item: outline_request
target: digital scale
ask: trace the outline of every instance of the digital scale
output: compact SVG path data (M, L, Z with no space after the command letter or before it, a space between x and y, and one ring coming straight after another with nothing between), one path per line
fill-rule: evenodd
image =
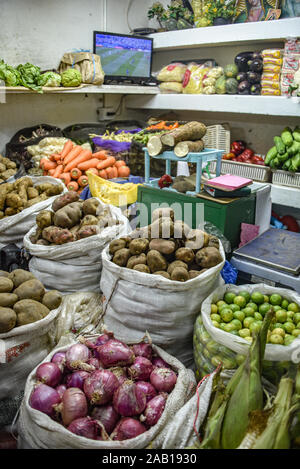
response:
M243 246L234 251L231 260L232 265L240 271L249 274L258 276L275 283L278 283L284 286L293 288L300 293L300 233L293 232L274 228L270 228L262 234Z

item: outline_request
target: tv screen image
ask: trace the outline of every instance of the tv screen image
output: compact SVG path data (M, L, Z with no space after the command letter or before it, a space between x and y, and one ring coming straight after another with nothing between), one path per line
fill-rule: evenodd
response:
M120 35L109 33L94 32L94 52L101 57L101 64L105 74L107 77L124 78L150 78L151 74L152 48L152 39L148 39L131 36Z

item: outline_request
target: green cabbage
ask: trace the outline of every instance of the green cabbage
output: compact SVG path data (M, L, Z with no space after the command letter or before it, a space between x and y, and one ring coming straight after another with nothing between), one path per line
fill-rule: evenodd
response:
M50 87L59 87L61 83L61 77L59 74L49 71L50 72L46 72L39 76L38 80L38 84L41 86Z
M40 76L40 67L32 65L33 64L27 63L24 65L20 64L19 66L18 64L17 70L20 74L21 78L21 82L20 84L28 88L42 93L42 89L40 85L38 85L38 81Z
M20 83L20 75L18 71L11 66L6 64L2 59L0 62L0 80L4 81L6 86L18 86Z
M80 85L82 81L82 77L80 72L76 69L70 68L62 73L61 76L61 82L62 86L67 87L75 87Z

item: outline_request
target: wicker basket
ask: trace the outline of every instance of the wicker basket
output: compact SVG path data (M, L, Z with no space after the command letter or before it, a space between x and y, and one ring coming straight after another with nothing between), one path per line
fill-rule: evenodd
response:
M222 160L221 167L221 174L230 174L251 179L255 181L262 182L269 182L271 179L271 169L266 166L258 165L247 163L243 163L232 161L226 160ZM216 173L216 162L210 162L210 170L212 173Z
M207 126L207 131L203 139L205 148L209 148L222 150L228 153L230 150L230 129L228 124L218 124L216 125Z
M299 188L300 190L300 173L294 173L282 170L273 170L272 173L272 183L275 185L280 185Z

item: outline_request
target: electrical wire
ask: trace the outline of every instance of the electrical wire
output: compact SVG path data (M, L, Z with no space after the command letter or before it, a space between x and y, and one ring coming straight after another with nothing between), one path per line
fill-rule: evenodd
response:
M129 0L127 7L126 13L127 25L130 33L134 32L133 31L129 23L129 11L132 4L133 0Z

